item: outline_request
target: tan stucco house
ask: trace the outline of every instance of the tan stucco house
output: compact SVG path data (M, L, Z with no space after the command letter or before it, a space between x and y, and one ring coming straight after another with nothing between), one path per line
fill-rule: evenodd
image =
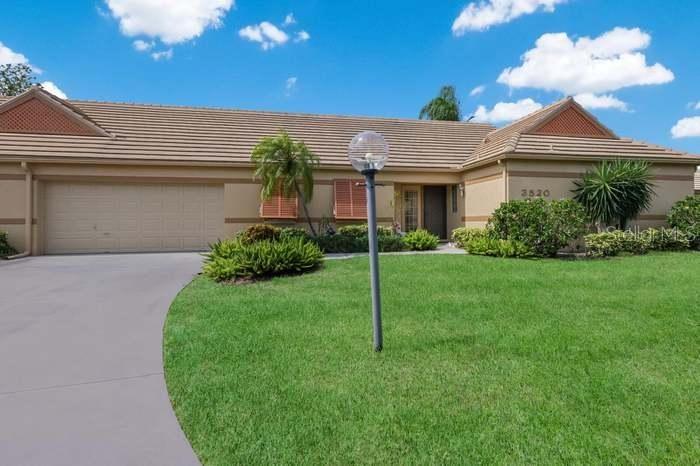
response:
M694 175L700 158L616 135L568 97L499 130L487 124L318 115L62 100L36 87L19 96L0 99L0 230L7 231L14 248L34 254L198 250L251 224L263 222L304 226L296 199L275 198L262 204L250 161L251 150L261 138L285 130L308 145L321 159L310 213L316 223L326 218L337 224L361 222L366 215L364 189L356 185L358 175L347 162L347 145L355 134L366 129L383 133L391 148L391 159L378 178L378 214L380 223L398 222L404 230L424 227L445 238L456 226L483 226L495 208L504 200L537 197L552 199L570 197L574 181L597 161L622 157L652 161L657 195L652 208L635 221L643 227L663 223L668 210L676 201L694 192Z

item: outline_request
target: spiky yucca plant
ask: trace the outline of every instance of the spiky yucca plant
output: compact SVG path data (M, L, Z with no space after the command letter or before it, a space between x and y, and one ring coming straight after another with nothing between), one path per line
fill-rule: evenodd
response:
M575 199L583 205L592 221L599 224L614 225L621 229L625 229L630 220L649 208L655 193L651 178L650 165L647 161L625 160L615 160L613 161L604 161L585 173L582 180L574 182L576 187L573 191Z

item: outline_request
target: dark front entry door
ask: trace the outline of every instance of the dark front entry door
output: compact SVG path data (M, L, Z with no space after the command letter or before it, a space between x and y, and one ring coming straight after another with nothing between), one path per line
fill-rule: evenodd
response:
M446 202L446 186L424 186L423 191L423 220L424 228L443 239L447 238L446 223L446 211L447 207Z

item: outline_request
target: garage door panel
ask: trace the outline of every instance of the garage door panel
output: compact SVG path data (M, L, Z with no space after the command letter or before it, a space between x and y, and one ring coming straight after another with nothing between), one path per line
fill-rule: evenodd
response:
M223 185L173 184L66 183L47 183L45 193L46 219L46 253L74 253L203 250L210 243L223 236L224 220Z

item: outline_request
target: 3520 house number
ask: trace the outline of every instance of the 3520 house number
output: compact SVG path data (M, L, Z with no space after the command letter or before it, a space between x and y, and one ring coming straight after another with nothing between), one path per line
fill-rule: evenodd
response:
M525 198L529 198L542 197L547 198L551 196L550 190L546 189L521 189L521 197Z

